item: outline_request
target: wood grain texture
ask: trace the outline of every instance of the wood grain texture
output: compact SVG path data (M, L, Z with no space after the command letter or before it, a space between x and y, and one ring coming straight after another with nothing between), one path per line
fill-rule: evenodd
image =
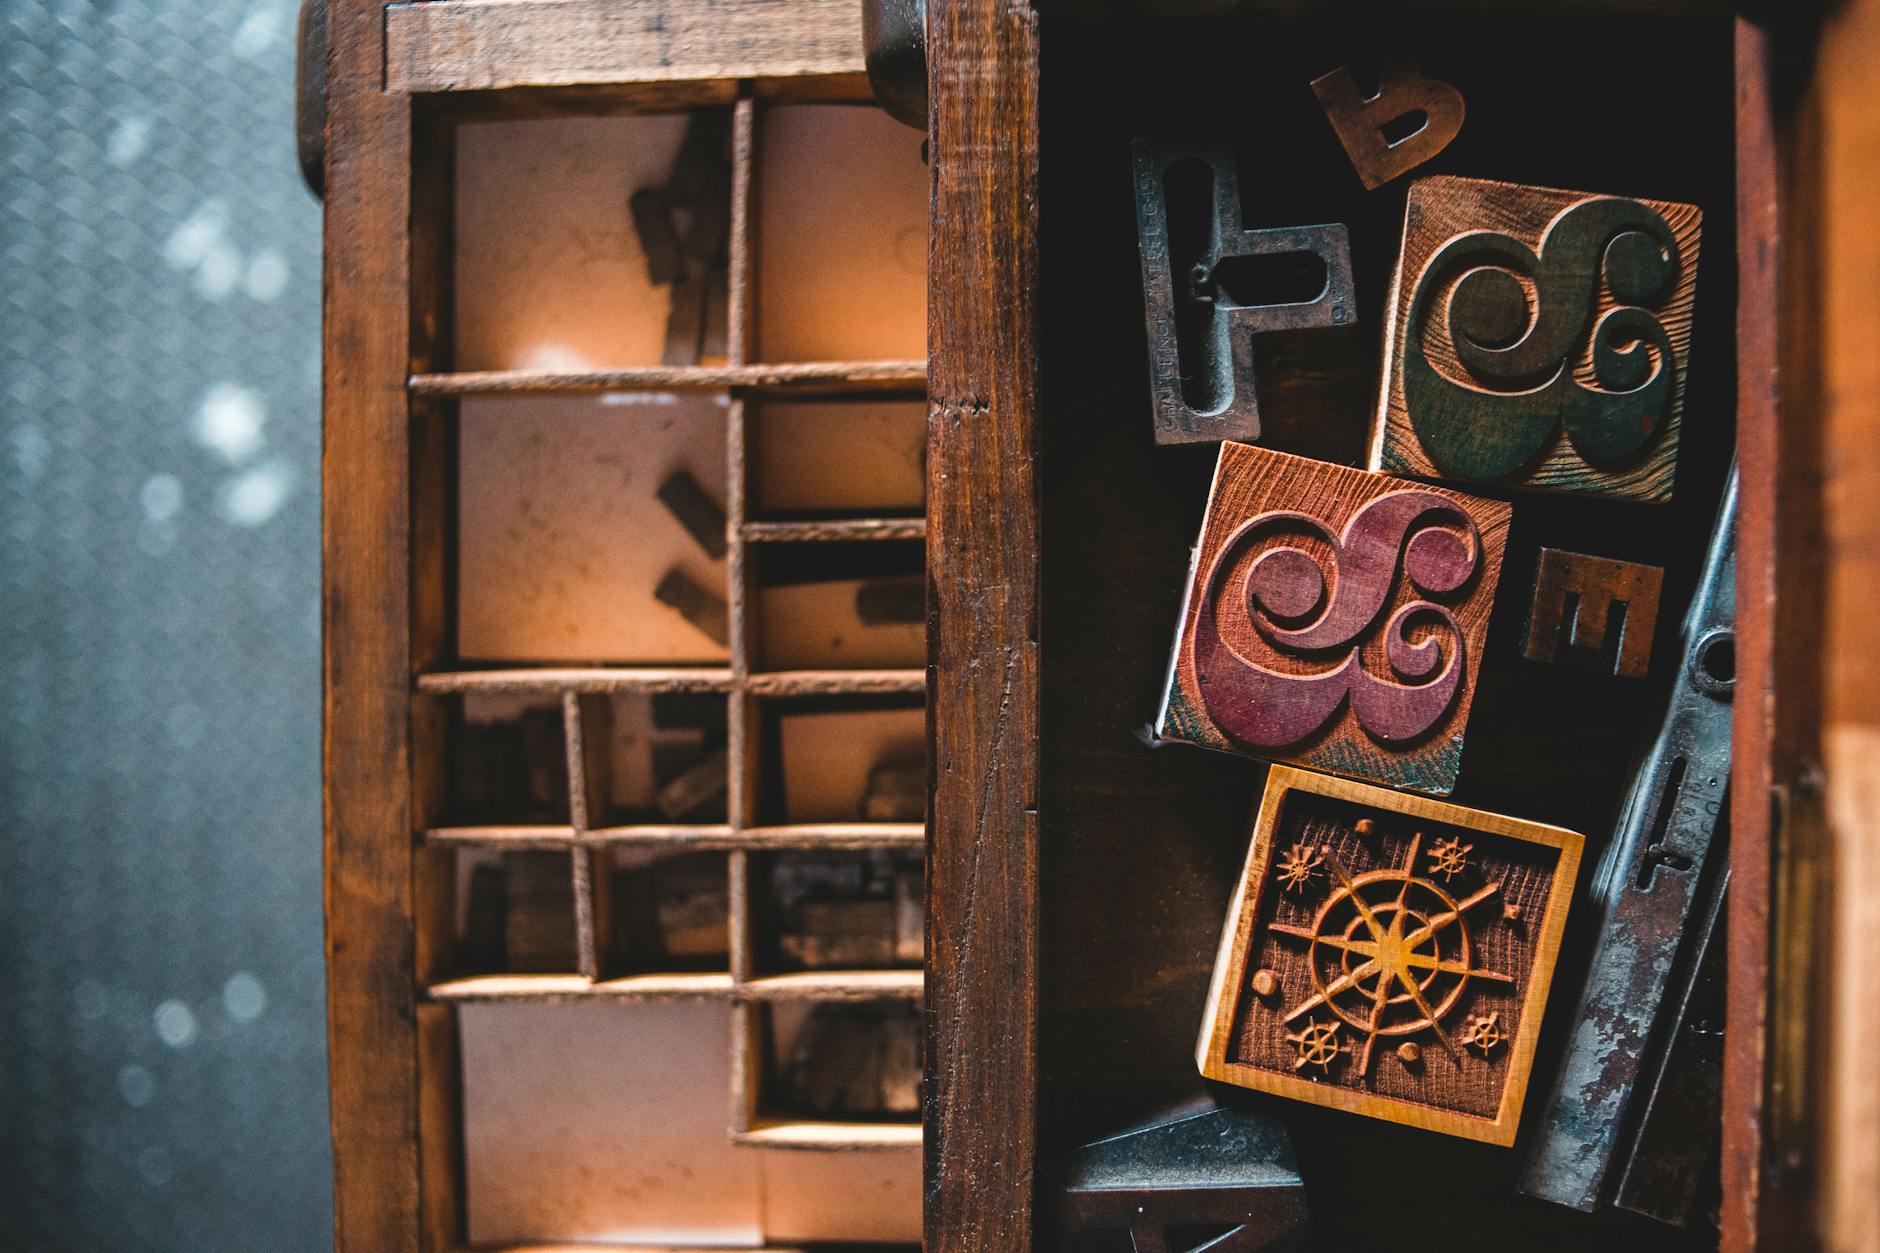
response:
M733 6L708 0L436 0L385 6L385 82L396 92L454 91L638 81L769 79L863 73L860 9L846 0L743 0Z
M1588 651L1601 659L1610 652L1614 658L1610 672L1627 677L1644 677L1649 666L1664 575L1663 568L1547 548L1541 549L1522 654L1531 661L1545 662L1559 661L1564 625L1569 648Z
M1514 1142L1583 844L1578 833L1277 766L1270 772L1241 881L1224 929L1196 1051L1206 1077L1329 1107L1505 1146ZM1257 970L1276 975L1276 992L1263 997L1249 985Z
M928 9L930 148L934 187L929 262L930 409L928 455L928 730L934 770L928 880L925 1126L925 1247L932 1253L994 1253L1031 1247L1037 1067L1039 622L1038 337L1038 27L1031 5L1010 0L931 0Z
M1785 504L1808 508L1808 499L1785 463L1802 450L1786 447L1777 381L1780 346L1777 331L1785 261L1777 131L1768 37L1757 25L1739 19L1735 26L1738 302L1736 315L1738 452L1740 476L1737 594L1737 683L1733 698L1733 752L1730 820L1732 889L1727 909L1727 978L1723 1111L1721 1253L1797 1247L1781 1237L1779 1188L1768 1177L1767 1059L1775 786L1792 768L1776 757L1799 725L1790 707L1808 704L1802 692L1778 694L1778 682L1801 677L1802 656L1783 664L1781 639L1808 648L1813 631L1785 632L1777 597L1779 561L1792 578L1806 579L1807 564L1791 568L1786 560L1807 558L1791 543L1792 526L1807 526L1805 514L1785 512ZM1778 718L1788 721L1787 733L1777 731Z
M325 247L323 508L322 513L324 720L323 728L329 1071L334 1147L335 1248L349 1253L417 1250L421 1241L419 1063L414 960L410 773L411 591L408 459L411 433L402 380L411 372L409 219L412 158L410 104L380 90L384 27L379 0L336 0L330 7Z
M1433 177L1411 185L1399 259L1389 299L1384 382L1373 430L1371 467L1421 477L1489 481L1521 487L1661 501L1671 496L1689 354L1702 217L1696 206L1615 198L1472 179ZM1618 300L1627 269L1605 245L1614 239L1638 241L1641 249L1676 245L1668 277L1639 264L1638 291ZM1649 350L1658 368L1637 382L1623 375L1647 349L1632 345L1641 327L1665 341ZM1612 344L1604 348L1594 328L1611 317ZM1451 336L1452 329L1473 339L1472 355ZM1648 244L1641 222L1663 237Z
M564 372L529 370L469 371L413 374L409 385L414 395L577 395L621 391L752 391L762 393L806 392L811 394L900 393L920 390L926 378L925 361L831 362L677 367L652 366L603 371Z
M1166 706L1155 728L1162 737L1442 794L1453 788L1512 512L1506 504L1227 442L1221 448L1181 620ZM1456 584L1436 592L1420 559L1426 545L1454 544ZM1426 674L1405 670L1404 642L1439 650ZM1396 578L1401 563L1420 584Z
M1347 67L1340 67L1313 80L1312 87L1363 185L1372 191L1435 157L1454 139L1464 123L1466 108L1464 97L1453 85L1421 76L1414 62L1396 61L1380 70L1377 93L1367 96L1358 89ZM1386 137L1386 128L1418 114L1425 120L1418 129L1393 141Z

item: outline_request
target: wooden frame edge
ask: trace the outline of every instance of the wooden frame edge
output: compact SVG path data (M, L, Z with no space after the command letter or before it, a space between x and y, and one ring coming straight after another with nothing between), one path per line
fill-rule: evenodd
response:
M1276 763L1271 767L1252 830L1245 872L1235 889L1210 984L1197 1051L1200 1073L1206 1078L1270 1094L1506 1148L1515 1144L1550 988L1575 890L1585 837L1569 829L1461 806L1442 800ZM1246 976L1247 942L1262 898L1256 885L1264 878L1266 855L1285 800L1295 792L1355 803L1380 802L1390 812L1556 848L1559 856L1545 914L1536 935L1529 997L1510 1047L1510 1070L1493 1120L1375 1094L1339 1089L1232 1063L1225 1054Z
M1038 21L1027 0L931 0L928 9L932 223L929 258L928 595L928 731L933 763L928 868L924 1232L928 1253L997 1253L1031 1247L1036 1139L1039 934L1037 904L1039 674L1038 137Z

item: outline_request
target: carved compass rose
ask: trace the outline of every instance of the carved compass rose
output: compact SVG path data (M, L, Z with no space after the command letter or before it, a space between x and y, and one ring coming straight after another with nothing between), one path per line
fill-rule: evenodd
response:
M1273 922L1269 931L1307 942L1315 992L1283 1016L1288 1025L1322 1007L1365 1038L1358 1054L1358 1075L1367 1075L1380 1036L1408 1036L1430 1030L1455 1060L1461 1053L1441 1024L1458 1006L1470 981L1478 978L1513 985L1513 976L1475 967L1465 914L1500 892L1493 882L1458 900L1416 870L1422 835L1414 836L1401 866L1351 875L1328 849L1324 857L1339 885L1322 903L1309 928Z

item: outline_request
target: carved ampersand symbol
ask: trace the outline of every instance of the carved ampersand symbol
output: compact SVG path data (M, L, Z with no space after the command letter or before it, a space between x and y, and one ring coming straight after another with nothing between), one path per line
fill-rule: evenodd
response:
M1428 599L1413 599L1392 613L1384 627L1386 659L1401 683L1372 676L1361 663L1361 649L1391 598L1399 562L1411 585L1425 596L1451 596L1467 584L1481 560L1481 540L1472 518L1449 498L1429 491L1401 490L1373 499L1352 516L1340 537L1318 518L1292 510L1263 513L1241 524L1222 546L1209 570L1193 636L1193 657L1198 688L1208 715L1230 737L1254 748L1275 749L1297 744L1330 724L1348 698L1358 725L1380 742L1401 744L1426 732L1452 707L1468 665L1461 630L1450 610ZM1245 553L1262 541L1303 532L1321 540L1331 549L1329 572L1301 548L1279 542L1257 555L1247 569L1242 592L1251 623L1264 641L1284 656L1338 658L1328 670L1295 674L1269 669L1238 653L1222 638L1217 619L1223 587ZM1409 629L1432 622L1447 628L1451 643L1446 653L1437 635L1411 642Z
M1573 449L1590 464L1609 464L1637 452L1663 427L1675 393L1676 365L1669 337L1655 313L1674 292L1682 263L1677 240L1661 213L1639 201L1601 196L1581 201L1560 212L1547 227L1538 254L1522 241L1495 231L1474 231L1454 237L1437 249L1421 272L1408 310L1403 375L1405 405L1418 438L1434 464L1456 477L1487 479L1510 475L1541 453L1553 432L1563 426ZM1445 293L1447 328L1463 379L1452 378L1431 362L1420 341L1429 318L1440 315ZM1589 338L1594 388L1573 377ZM1595 319L1602 286L1615 303Z

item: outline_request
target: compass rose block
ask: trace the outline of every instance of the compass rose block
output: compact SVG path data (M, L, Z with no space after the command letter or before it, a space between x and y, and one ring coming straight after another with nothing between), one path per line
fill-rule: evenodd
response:
M1156 727L1158 736L1440 795L1454 786L1512 512L1509 504L1227 441L1222 445L1189 583L1167 694Z
M1277 765L1269 775L1243 876L1225 924L1197 1047L1198 1065L1210 1079L1506 1147L1514 1141L1583 845L1579 833ZM1286 857L1295 849L1312 850L1318 874L1299 885ZM1258 996L1249 981L1251 971L1271 972L1278 995Z

